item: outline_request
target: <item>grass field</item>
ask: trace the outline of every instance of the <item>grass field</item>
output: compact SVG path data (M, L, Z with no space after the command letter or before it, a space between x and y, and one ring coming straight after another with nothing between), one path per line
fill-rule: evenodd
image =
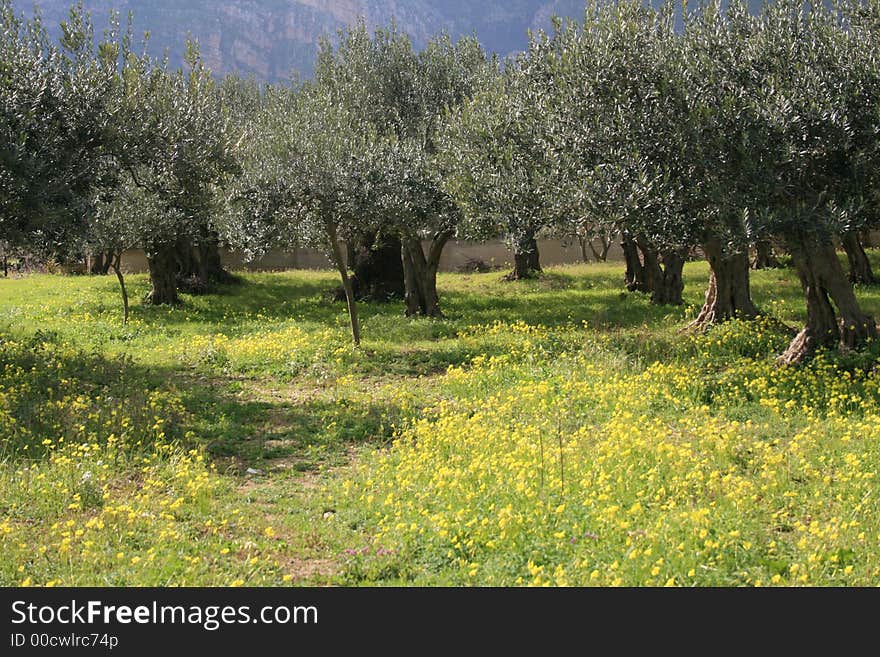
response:
M337 279L324 272L244 274L244 283L212 296L188 297L180 308L154 308L134 303L131 323L124 327L114 278L37 276L0 282L0 585L772 585L875 585L880 583L880 369L876 344L865 353L821 355L803 369L777 369L773 361L805 314L794 272L770 269L753 275L753 294L767 317L752 323L733 322L699 335L680 332L699 308L708 274L704 262L686 266L685 308L652 307L643 295L623 293L620 264L555 267L538 280L508 284L499 273L439 276L444 320L404 319L401 304L362 304L364 344L358 351L350 347L344 306L328 300ZM856 290L864 308L880 318L880 287ZM148 290L145 276L131 276L131 295L137 300Z

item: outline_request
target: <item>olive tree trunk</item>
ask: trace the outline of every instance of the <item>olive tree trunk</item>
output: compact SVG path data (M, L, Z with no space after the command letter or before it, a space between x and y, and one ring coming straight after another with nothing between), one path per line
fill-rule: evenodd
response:
M223 284L230 284L238 279L223 267L219 245L219 241L214 235L207 239L199 241L197 248L198 264L198 273L200 278L208 283Z
M177 274L181 282L181 287L188 287L186 280L199 279L199 262L196 256L193 241L188 237L182 237L177 240L175 247L175 256L177 260ZM202 285L206 282L201 281Z
M201 229L198 238L194 240L188 237L182 237L176 242L177 276L178 280L177 284L179 289L193 294L205 294L211 292L213 284L230 284L237 281L236 277L223 268L219 244L219 239L214 232L205 227Z
M404 269L401 256L402 250L401 239L395 235L386 235L382 233L369 232L356 237L348 246L350 268L353 272L352 282L356 300L386 301L403 298L405 294ZM341 300L344 296L344 290L339 290L336 297Z
M621 235L621 245L623 252L626 265L625 281L626 289L632 292L638 291L645 292L650 292L647 282L645 268L641 260L635 238L624 231Z
M405 307L407 316L420 315L430 317L442 317L442 312L439 303L436 281L442 251L452 234L446 230L434 234L426 256L419 238L411 236L403 237L400 258L403 267L405 288Z
M725 254L720 240L711 237L704 242L703 249L710 267L710 279L703 306L697 318L688 328L700 329L735 318L752 319L759 315L758 310L751 298L750 286L749 262L747 253Z
M514 243L514 270L506 276L506 280L521 280L531 278L542 271L540 263L540 256L534 230L528 230L518 237Z
M594 247L593 241L588 242L589 247L594 257L597 262L607 262L608 254L612 244L612 238L601 235L597 238L602 246L599 250Z
M105 258L103 252L97 251L99 252L92 252L89 256L89 261L88 265L90 274L95 275L101 275L103 272Z
M579 244L581 252L582 260L585 264L590 262L590 257L588 253L588 245L592 251L592 246L588 237L579 234L575 237L577 237Z
M89 253L89 260L88 265L89 273L93 275L107 275L110 271L115 254L113 251L102 252L102 251Z
M156 244L147 251L147 255L150 278L152 289L145 300L152 305L179 304L180 300L177 291L177 277L179 269L179 261L177 255L177 244L173 243Z
M841 242L847 256L849 263L849 278L852 283L856 284L871 285L875 284L879 281L874 274L869 260L860 240L860 238L857 232L851 231L841 234Z
M637 246L642 255L644 282L645 290L650 292L651 303L657 305L681 305L683 301L682 295L684 286L683 281L683 268L685 259L682 253L672 250L661 253L642 236L638 235L636 239Z
M870 340L877 338L877 329L874 319L862 311L855 296L851 282L846 277L831 240L804 234L791 234L786 240L806 298L807 323L779 359L779 364L795 364L803 362L815 353L820 347L854 349L862 346Z
M355 346L359 346L361 341L359 321L355 296L351 279L348 273L348 267L342 252L338 237L338 232L335 224L331 223L326 226L326 230L329 243L331 257L340 275L343 288L345 292L353 342Z
M758 270L779 267L779 263L775 256L771 242L767 240L759 240L755 245L755 257L751 265L753 269Z

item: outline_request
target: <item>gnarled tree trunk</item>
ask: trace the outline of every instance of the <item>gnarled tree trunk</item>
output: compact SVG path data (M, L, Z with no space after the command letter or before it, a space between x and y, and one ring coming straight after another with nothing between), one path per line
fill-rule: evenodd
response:
M220 249L219 236L213 231L204 226L201 232L196 248L197 260L197 275L207 284L233 284L239 280L223 267Z
M217 235L208 229L204 227L200 232L198 239L194 241L188 237L183 237L178 240L176 246L176 255L178 263L178 289L194 294L205 294L211 291L214 284L227 284L235 282L236 278L223 268Z
M360 235L353 243L349 243L349 262L353 272L352 281L355 297L359 300L387 301L405 296L404 272L402 258L402 243L397 235L385 235L381 233L370 232ZM341 294L337 293L337 299Z
M97 251L99 252L92 252L89 256L89 273L93 275L103 275L104 260L105 260L103 252Z
M746 253L732 254L725 254L721 242L716 238L709 238L702 246L711 270L709 284L701 312L688 328L701 329L733 318L752 319L758 315L758 310L750 296L749 260Z
M590 263L590 252L595 262L606 262L612 243L612 238L602 234L592 239L588 236L580 234L576 234L580 246L583 263ZM597 239L600 244L600 248L596 248L594 243Z
M220 284L229 284L234 282L238 279L223 267L219 246L219 242L216 237L210 237L207 239L200 240L197 247L198 265L198 271L200 278L209 283Z
M401 249L401 260L404 273L405 289L405 313L407 317L423 314L425 307L422 294L413 261L411 245L403 241Z
M780 364L795 364L800 363L812 356L819 347L854 349L864 345L868 340L877 338L877 329L874 319L862 311L855 296L852 285L843 271L831 240L804 234L791 234L786 240L806 298L807 323L779 359ZM832 304L832 300L837 308L837 314Z
M767 240L758 240L755 245L755 257L751 265L753 269L758 270L770 268L779 268L779 263L773 251L772 243Z
M528 230L518 237L514 244L514 270L506 276L506 280L521 280L533 277L542 271L538 246L535 237L535 232L532 230Z
M639 250L635 240L630 234L622 231L621 238L621 245L623 252L626 265L625 282L627 290L631 291L650 292L647 282L645 269L639 255Z
M673 251L668 251L661 255L662 276L651 295L651 302L656 305L682 305L684 284L683 279L683 269L685 262L685 257L681 252Z
M599 250L595 248L592 240L588 242L589 247L597 263L598 262L607 262L607 258L612 244L612 237L607 237L603 234L597 238L602 246Z
M192 240L187 237L179 237L175 245L175 255L177 262L177 274L181 280L187 279L198 278L199 274L199 262L196 256Z
M179 269L179 263L177 255L177 245L173 243L157 244L148 250L147 255L151 285L152 289L145 300L153 305L176 304L180 302L177 292L177 277Z
M638 247L642 254L645 283L646 289L650 291L652 304L659 305L681 305L683 301L682 294L684 286L683 281L683 268L685 260L681 253L671 250L661 254L640 234L636 239Z
M591 244L589 238L588 238L579 234L575 237L577 237L580 247L582 259L584 263L590 263L590 258L588 254L588 245L591 250L595 253Z
M89 254L89 272L93 275L107 275L112 265L115 255L112 251L104 252L99 251Z
M431 317L442 317L436 283L437 274L442 251L452 234L447 231L441 231L434 235L426 257L420 239L410 236L402 239L401 258L404 273L405 291L404 297L407 316L421 315Z
M841 234L841 242L847 256L849 263L849 278L851 282L855 284L872 285L877 283L878 281L874 274L869 260L860 240L858 233L854 231Z

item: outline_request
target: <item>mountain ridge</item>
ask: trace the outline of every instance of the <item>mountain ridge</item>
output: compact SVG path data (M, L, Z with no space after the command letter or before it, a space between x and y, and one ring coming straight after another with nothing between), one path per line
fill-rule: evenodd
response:
M580 17L585 7L585 0L485 0L479 3L462 0L431 2L427 0L191 0L184 5L172 0L83 0L83 6L92 16L97 32L104 28L112 10L118 10L124 19L131 11L135 36L150 31L150 52L158 56L167 51L173 66L182 62L188 34L199 42L202 57L208 67L217 74L236 73L270 83L311 74L321 36L334 37L339 29L352 25L361 17L371 29L388 25L393 18L400 30L409 34L416 47L423 47L432 34L445 30L454 38L475 33L486 49L504 56L526 47L528 29L548 28L552 15ZM17 12L30 16L36 3L49 30L55 30L68 13L73 0L13 0Z

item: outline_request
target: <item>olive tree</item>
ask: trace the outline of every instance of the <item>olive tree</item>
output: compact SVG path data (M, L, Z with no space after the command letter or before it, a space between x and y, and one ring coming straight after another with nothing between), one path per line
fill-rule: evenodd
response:
M712 1L684 16L685 29L681 41L681 91L683 99L679 146L674 154L685 166L682 190L688 210L697 226L697 241L710 265L710 279L703 306L692 327L704 327L733 318L752 319L760 312L751 298L749 246L755 238L752 216L760 199L755 189L761 189L759 162L751 151L748 135L754 131L755 117L753 100L762 82L752 45L759 30L759 20L750 15L745 4L738 1L730 3L722 10L721 3ZM757 243L766 245L766 235Z
M533 41L529 53L508 64L504 72L489 79L473 97L447 118L439 140L438 165L443 173L444 186L461 207L464 217L458 232L472 239L485 239L501 234L507 237L514 255L514 266L510 279L528 278L541 270L536 238L540 230L558 223L567 210L554 201L557 190L555 183L560 163L547 139L548 91L540 73L543 42Z
M113 271L119 284L123 308L123 324L127 324L130 313L129 295L121 265L122 255L128 250L138 248L144 243L144 238L155 225L157 218L167 216L167 208L162 207L158 196L137 185L123 172L112 187L108 188L97 194L92 204L85 244L91 250L105 255L107 269Z
M864 246L862 234L859 230L850 229L841 234L840 238L841 244L847 256L849 267L849 278L852 283L864 285L874 285L880 281L874 272Z
M446 110L460 105L481 82L490 66L476 39L466 38L453 42L445 33L434 37L421 52L416 54L408 37L393 26L370 33L362 23L342 33L338 48L325 43L318 61L315 83L325 88L334 100L364 119L366 126L384 139L384 192L381 196L382 220L361 233L357 241L361 247L368 243L368 255L375 257L386 254L382 264L386 274L403 276L407 314L440 315L436 283L436 275L443 248L455 235L458 218L457 207L443 188L433 162L438 127ZM401 270L391 261L391 245L398 245ZM384 281L385 289L395 289L394 281ZM359 282L367 289L366 278L358 273Z
M653 304L682 303L682 271L687 250L697 237L684 191L689 166L680 156L683 106L681 44L674 31L671 12L657 11L638 2L589 5L582 22L556 23L546 64L552 82L547 130L550 142L562 161L558 197L575 208L569 215L579 222L584 218L609 230L619 231L627 268L627 288L650 292Z
M53 42L38 15L27 21L15 14L9 0L0 0L0 178L0 236L11 245L45 255L65 253L75 248L83 233L91 195L108 170L106 163L117 115L115 88L120 43L118 21L114 19L101 41L96 44L91 21L80 6L73 8L62 26L60 41Z
M358 345L361 339L355 295L343 247L344 242L376 220L375 210L382 185L381 153L386 148L364 120L336 102L326 89L317 83L291 88L274 88L266 94L262 109L252 123L243 157L243 174L233 191L235 212L228 221L225 235L253 256L273 245L301 244L318 249L325 253L339 273L347 302L353 342Z
M759 117L749 148L759 166L765 211L757 217L757 230L780 237L791 255L805 295L808 321L779 360L784 363L799 363L821 347L856 348L877 337L876 321L861 309L835 251L834 237L862 227L864 198L871 193L880 159L880 112L880 64L878 60L876 20L862 20L864 8L853 5L845 13L814 6L803 8L795 2L784 2L764 8L761 33L756 42L756 61L765 81L755 99Z
M150 221L139 225L140 233L139 245L147 254L152 289L147 299L154 304L174 304L179 302L177 291L179 274L188 268L184 258L191 256L193 244L210 246L217 238L216 220L222 213L226 195L223 189L239 172L236 149L239 139L228 111L221 103L216 83L199 58L194 44L190 44L188 59L189 69L168 70L167 62L155 62L144 59L133 61L122 70L123 83L122 102L126 117L116 157L120 167L126 174L124 181L155 197L149 205L158 210Z
M858 85L856 99L862 102L878 102L877 78L870 71L876 71L880 42L880 9L875 3L862 3L854 1L844 5L844 18L851 27L847 34L857 46L856 60L847 59L848 74L854 77ZM873 270L864 248L869 242L870 232L880 227L880 181L877 177L878 171L867 171L869 179L861 181L861 201L840 236L841 245L846 253L849 264L849 279L856 284L871 285L880 282ZM860 114L864 115L864 108Z

